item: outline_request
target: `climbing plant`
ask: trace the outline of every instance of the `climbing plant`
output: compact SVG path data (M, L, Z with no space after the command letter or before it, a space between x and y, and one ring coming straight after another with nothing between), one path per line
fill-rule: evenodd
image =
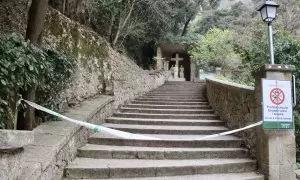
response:
M2 36L0 38L0 86L0 128L6 128L11 129L16 127L15 115L16 113L16 103L19 99L18 94L23 91L24 91L29 87L37 87L37 100L41 103L50 106L54 106L55 102L54 99L56 99L59 93L67 84L73 72L75 61L71 58L69 58L50 49L40 49L28 42L26 42L22 36L14 33L14 34Z

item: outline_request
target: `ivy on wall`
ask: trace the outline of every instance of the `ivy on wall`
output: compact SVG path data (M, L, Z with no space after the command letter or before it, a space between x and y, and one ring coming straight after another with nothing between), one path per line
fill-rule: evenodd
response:
M67 86L75 67L75 59L67 57L51 49L40 49L28 42L26 42L22 36L14 33L9 35L0 36L0 116L0 128L12 129L16 123L15 120L16 103L19 99L18 95L20 91L24 91L29 87L37 87L37 102L53 109L57 109L57 100L60 92Z

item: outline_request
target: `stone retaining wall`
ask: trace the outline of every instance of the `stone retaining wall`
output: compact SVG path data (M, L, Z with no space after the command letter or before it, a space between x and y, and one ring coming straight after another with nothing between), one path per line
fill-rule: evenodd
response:
M111 95L115 93L116 107L120 104L136 96L146 92L163 84L165 79L163 74L143 70L127 56L119 53L111 48L108 42L91 29L78 23L73 21L56 10L49 6L49 10L46 19L43 35L43 45L47 47L55 49L62 53L75 58L77 62L76 69L69 86L63 91L55 104L59 104L59 110L62 111L83 101L88 98L101 94L107 94ZM25 36L28 15L28 11L32 0L21 0L17 2L13 1L5 0L0 2L0 11L6 15L0 17L0 33L7 33L16 32Z
M220 116L221 120L225 121L230 129L238 129L257 122L259 122L255 120L255 100L254 87L245 86L238 84L211 78L206 79L207 91L207 95L209 102L216 114ZM256 157L256 129L252 128L235 134L245 139L245 147L250 150L251 157Z
M70 56L75 58L77 61L76 71L69 87L62 93L58 104L61 104L61 110L70 105L77 104L83 100L98 94L114 94L115 98L116 107L123 102L157 87L163 84L165 79L163 73L145 71L138 66L128 57L113 50L107 42L95 32L87 27L73 21L68 18L56 10L49 8L49 12L46 20L44 34L44 45L51 47Z

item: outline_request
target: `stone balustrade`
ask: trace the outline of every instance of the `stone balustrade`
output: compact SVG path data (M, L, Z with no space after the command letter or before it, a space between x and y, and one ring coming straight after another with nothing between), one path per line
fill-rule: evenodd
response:
M227 124L230 129L236 129L241 128L259 121L255 119L255 100L254 87L246 86L235 83L219 80L212 78L206 78L207 90L207 95L209 102L216 114L220 116ZM245 139L245 147L249 149L251 157L255 157L256 150L255 146L256 142L256 138L255 127L235 134Z

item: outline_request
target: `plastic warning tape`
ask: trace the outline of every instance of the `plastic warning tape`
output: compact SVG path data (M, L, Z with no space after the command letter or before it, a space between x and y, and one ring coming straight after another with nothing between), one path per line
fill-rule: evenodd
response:
M60 118L76 124L93 130L95 132L100 132L106 135L109 135L113 137L117 137L127 139L133 139L152 140L158 140L158 138L151 137L135 134L125 132L109 128L102 126L96 125L78 120L73 119L65 116L46 108L39 105L35 103L23 99L21 100L25 102L29 105L34 108L45 112L58 117Z
M103 135L108 135L112 137L115 137L127 139L131 139L150 140L162 140L159 138L152 137L136 134L130 133L113 129L102 126L96 125L78 120L67 117L51 110L32 102L23 99L19 102L23 101L27 104L34 108L58 117L59 118L63 119L81 126L91 129L95 132L99 132L105 134ZM209 139L221 136L229 135L238 132L255 127L260 125L264 122L262 121L255 123L242 128L237 129L221 133L206 136L199 138L194 139L196 140L202 140Z

